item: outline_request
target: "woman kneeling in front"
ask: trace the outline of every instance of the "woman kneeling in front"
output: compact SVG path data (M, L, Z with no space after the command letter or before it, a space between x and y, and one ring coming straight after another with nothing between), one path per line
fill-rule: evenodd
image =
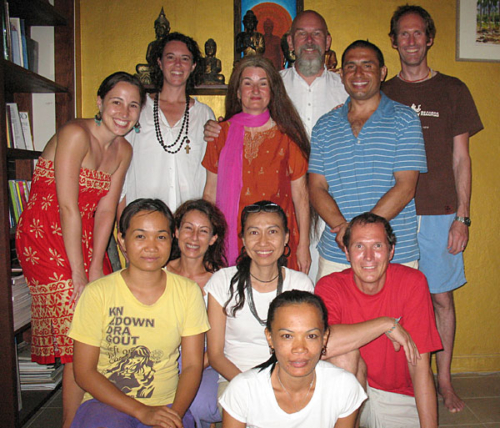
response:
M230 383L220 400L223 410L223 428L269 428L285 426L289 428L302 428L307 426L317 428L353 428L359 407L366 398L364 390L353 375L327 362L319 361L327 343L329 331L327 320L327 311L321 299L307 291L293 290L282 293L274 299L269 308L265 332L272 358L259 366L235 377Z

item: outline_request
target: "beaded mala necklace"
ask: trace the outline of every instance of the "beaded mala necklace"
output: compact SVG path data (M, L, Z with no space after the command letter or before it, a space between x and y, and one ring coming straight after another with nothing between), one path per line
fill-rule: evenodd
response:
M179 152L185 143L186 143L185 149L187 154L189 154L190 148L190 141L188 137L189 123L189 105L190 99L188 96L186 99L186 106L184 114L183 119L182 125L178 136L176 140L170 145L166 145L164 142L159 123L159 115L158 111L159 107L159 92L154 99L154 104L153 113L156 136L159 143L162 147L164 151L170 154L175 154ZM184 137L181 136L184 132ZM175 147L178 145L177 149Z

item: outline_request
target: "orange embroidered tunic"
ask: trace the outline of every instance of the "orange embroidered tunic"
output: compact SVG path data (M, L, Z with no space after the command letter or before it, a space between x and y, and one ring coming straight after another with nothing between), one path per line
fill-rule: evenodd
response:
M289 245L292 253L288 259L288 267L298 271L296 252L299 241L299 233L291 191L291 182L303 176L307 172L308 164L298 146L275 126L269 130L256 134L253 138L249 132L245 132L244 141L242 178L243 186L239 204L238 225L241 224L241 213L244 207L261 200L269 200L280 205L286 213L290 232ZM206 153L202 164L208 171L218 174L218 159L226 141L229 128L229 122L223 122L221 132L216 140L208 143ZM224 185L218 182L217 192L224 191ZM243 244L239 238L239 248Z
M72 319L74 306L68 305L73 291L71 270L64 246L56 190L54 168L53 162L40 157L34 172L29 202L18 223L16 234L16 246L18 257L32 295L32 342L31 346L32 360L42 364L54 363L56 357L60 357L62 363L72 362L73 351L72 340L66 336ZM108 193L112 179L108 173L81 168L79 178L79 194L78 203L82 221L82 247L85 269L87 273L92 257L94 220L94 216L99 200ZM111 272L104 265L105 274Z

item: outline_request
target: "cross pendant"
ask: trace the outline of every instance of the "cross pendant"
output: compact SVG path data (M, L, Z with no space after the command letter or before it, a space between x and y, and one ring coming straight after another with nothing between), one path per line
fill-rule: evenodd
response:
M189 145L186 145L185 148L187 154L189 154L189 153L191 149Z

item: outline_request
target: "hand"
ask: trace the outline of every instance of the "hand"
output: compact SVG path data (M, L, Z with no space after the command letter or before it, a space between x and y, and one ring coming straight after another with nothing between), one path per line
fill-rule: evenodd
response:
M464 223L457 221L453 221L449 231L447 248L450 254L455 255L465 250L468 242L469 236L469 228Z
M345 247L343 243L343 237L348 226L348 222L344 222L340 224L331 229L331 233L336 233L336 237L335 240L337 244L342 251L345 251Z
M208 120L204 126L204 140L207 142L212 141L219 136L221 128L221 127L217 122L212 120ZM224 119L221 117L218 118L219 122L220 122Z
M395 351L397 352L403 347L407 360L410 364L415 365L417 364L417 359L421 358L417 347L410 335L398 322L395 329L390 332L392 333L386 333L386 336L392 341Z
M311 263L311 257L309 247L308 245L302 245L302 246L299 244L296 251L297 261L300 272L302 272L306 274L308 274L310 269Z
M174 410L166 406L150 406L144 405L138 415L136 415L136 418L145 425L164 428L183 428L182 420L178 413Z
M73 289L73 293L70 300L70 306L77 303L78 300L81 295L86 284L89 282L85 273L86 272L80 272L76 273L72 274Z

